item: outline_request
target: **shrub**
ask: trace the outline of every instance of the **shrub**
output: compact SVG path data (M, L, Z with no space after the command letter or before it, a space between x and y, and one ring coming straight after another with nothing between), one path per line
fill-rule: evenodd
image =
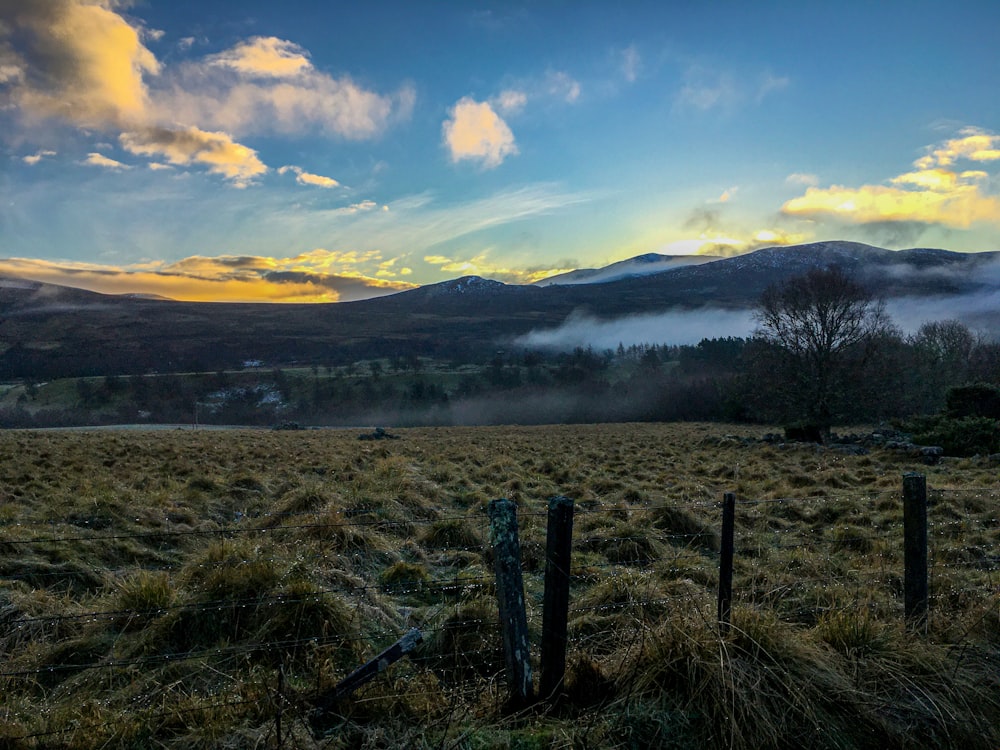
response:
M942 447L947 455L956 456L967 456L1000 452L1000 421L984 417L967 417L956 419L945 417L916 419L912 425L914 442L924 445L936 445Z
M957 419L973 417L984 417L995 420L1000 420L1000 386L983 383L979 383L955 387L948 390L946 397L946 406L947 414L950 418Z

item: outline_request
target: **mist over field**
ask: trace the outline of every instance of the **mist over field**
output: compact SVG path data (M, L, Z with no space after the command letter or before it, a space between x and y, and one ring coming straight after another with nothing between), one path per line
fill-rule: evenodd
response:
M667 343L675 345L694 344L705 338L714 338L750 335L755 327L752 312L748 310L726 310L715 308L703 308L696 310L672 310L664 313L633 315L607 320L603 320L578 311L569 315L562 325L555 328L534 330L516 339L514 344L527 348L563 351L590 346L597 350L614 349L621 343L626 346L648 343Z

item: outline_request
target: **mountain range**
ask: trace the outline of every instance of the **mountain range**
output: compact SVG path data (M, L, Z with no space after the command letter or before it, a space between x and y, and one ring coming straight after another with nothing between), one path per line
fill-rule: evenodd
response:
M769 248L729 258L682 258L649 254L598 269L579 270L535 285L511 285L478 277L464 277L370 300L328 304L255 304L178 302L130 295L107 295L9 277L0 279L0 379L227 369L253 359L273 366L292 364L339 364L369 358L411 354L447 358L478 357L509 346L529 333L557 329L572 317L606 321L674 312L751 311L766 287L813 268L839 266L888 300L889 309L908 320L957 318L993 337L1000 335L1000 252L962 253L926 248L892 251L858 243L835 241ZM720 337L734 332L718 330Z

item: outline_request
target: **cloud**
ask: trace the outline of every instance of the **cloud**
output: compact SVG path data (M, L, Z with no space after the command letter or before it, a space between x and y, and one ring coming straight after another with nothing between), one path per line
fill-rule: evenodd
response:
M581 92L581 84L566 73L561 71L550 71L546 77L546 84L549 95L562 100L568 103L574 103L579 99Z
M663 313L631 316L608 320L598 319L579 312L571 313L559 327L545 329L537 329L517 339L515 344L529 348L569 351L577 347L592 346L596 350L615 349L619 343L626 345L649 343L681 345L694 344L705 338L732 336L748 336L755 328L751 310L724 310L716 308L706 308L698 310L673 310Z
M266 133L298 134L317 131L352 140L362 140L378 136L393 123L410 118L416 99L416 91L407 84L393 94L380 94L358 85L348 77L335 78L314 68L305 57L306 52L296 45L279 39L258 37L252 40L199 62L186 63L169 74L169 84L156 92L155 111L160 120L196 122L204 126L224 129L235 134Z
M244 75L274 78L285 78L298 76L312 69L312 65L305 50L292 42L274 37L262 37L258 36L241 43L226 51L207 58L208 64L232 69Z
M785 182L790 185L811 186L817 186L819 183L819 179L817 175L808 173L794 173L789 175L785 178Z
M130 166L116 160L104 156L99 153L90 152L86 160L80 163L90 166L94 166L117 170L130 169Z
M1000 137L976 128L964 128L959 137L926 149L926 154L914 162L915 170L891 178L884 184L855 187L836 185L825 188L810 186L804 195L786 202L782 208L784 214L809 218L826 217L849 223L868 225L905 222L940 226L956 229L967 229L978 223L1000 224L1000 198L988 193L989 175L980 169L960 170L952 168L959 160L986 162L1000 160Z
M83 127L93 128L120 127L143 120L148 104L148 92L143 76L159 74L160 66L153 54L142 44L140 33L112 9L111 3L79 0L35 0L23 3L6 0L0 8L10 34L18 40L22 58L31 74L14 78L13 102L28 116L37 118L56 117Z
M748 253L761 248L799 244L808 241L809 237L805 234L789 232L781 229L762 229L745 236L729 236L716 229L708 228L697 237L672 242L660 249L662 253L683 255L688 254L728 257Z
M961 229L966 229L976 222L1000 223L1000 201L996 197L983 195L977 180L975 183L963 182L948 190L918 189L913 190L879 185L865 185L856 188L836 185L826 188L809 187L804 196L786 202L781 211L788 215L812 218L824 216L861 224L888 222L913 221Z
M499 111L505 114L515 114L523 110L527 102L527 96L524 91L513 89L508 89L501 92L498 96L494 98L493 103Z
M40 162L43 158L55 156L57 152L50 150L40 150L34 154L22 157L23 162L29 165L34 165Z
M301 168L296 166L289 165L278 168L278 174L284 174L288 172L292 172L296 174L296 182L303 185L309 185L327 188L332 188L337 187L341 184L335 179L307 172Z
M746 76L738 76L727 70L721 70L700 64L689 65L683 75L683 84L674 99L674 106L676 110L706 112L712 110L732 111L749 103L759 104L772 93L787 88L791 82L788 77L775 75L769 72L761 74L756 81Z
M756 101L759 103L771 93L785 89L790 85L791 79L786 76L776 76L770 73L765 73L760 79L755 97Z
M550 276L568 272L575 269L569 268L537 267L526 269L511 268L493 263L489 258L489 251L485 251L472 258L460 259L439 255L427 255L423 257L424 262L439 267L442 272L454 275L473 275L501 281L505 283L526 285L533 284Z
M92 130L119 135L137 153L148 155L167 154L172 164L202 165L243 187L266 168L254 151L234 140L241 133L297 133L316 131L351 139L371 138L411 115L417 94L408 84L393 94L382 95L358 85L346 77L336 78L313 68L303 47L276 37L253 37L200 61L164 68L142 41L160 35L115 11L132 3L121 0L0 0L0 82L4 88L0 107L14 109L29 126L33 120L59 118L89 135ZM180 41L181 48L190 48L193 38Z
M165 157L171 164L178 165L200 164L207 166L210 172L219 174L232 181L238 187L246 187L253 178L266 172L267 168L257 156L256 151L233 141L228 134L220 132L207 132L194 127L182 129L173 129L158 127L149 127L141 130L123 133L120 137L121 145L132 154L154 157Z
M949 166L959 159L964 158L972 161L983 162L1000 160L1000 135L992 134L983 129L975 127L966 127L959 131L960 138L950 139L940 146L927 148L927 154L915 162L914 166L922 170L931 168L935 166Z
M695 110L703 112L719 107L728 108L735 106L741 97L731 74L711 71L701 66L692 66L685 72L683 85L675 97L675 107L682 110Z
M369 277L351 268L362 256L318 250L287 258L247 256L189 257L173 263L150 263L124 267L96 264L54 263L35 259L15 258L0 260L0 273L43 282L76 287L109 294L138 294L157 295L186 301L273 302L331 302L364 299L413 288L413 284Z
M642 67L641 57L636 46L634 43L620 52L620 70L623 77L628 83L634 83L637 79Z
M449 149L452 161L469 160L478 161L486 168L498 167L506 157L518 153L511 130L487 102L477 102L469 97L464 97L455 104L451 111L451 118L445 121L442 128L444 140Z

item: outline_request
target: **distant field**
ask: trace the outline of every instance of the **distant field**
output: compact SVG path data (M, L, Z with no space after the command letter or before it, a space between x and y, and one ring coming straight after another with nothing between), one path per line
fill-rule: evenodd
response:
M887 448L856 456L810 445L777 446L760 441L764 428L707 424L613 424L572 426L400 429L396 440L360 441L359 430L172 430L0 431L0 747L276 747L385 747L518 748L579 747L995 747L1000 746L1000 494L996 465L987 458L945 459L935 466ZM561 700L520 716L507 715L485 505L500 496L517 501L532 647L540 636L546 500L556 494L576 500L568 678ZM931 615L927 634L907 633L902 622L901 476L914 471L926 474L930 500ZM412 627L425 633L422 647L323 717L312 714L309 701ZM722 637L716 624L720 501L727 490L738 493L734 629Z

